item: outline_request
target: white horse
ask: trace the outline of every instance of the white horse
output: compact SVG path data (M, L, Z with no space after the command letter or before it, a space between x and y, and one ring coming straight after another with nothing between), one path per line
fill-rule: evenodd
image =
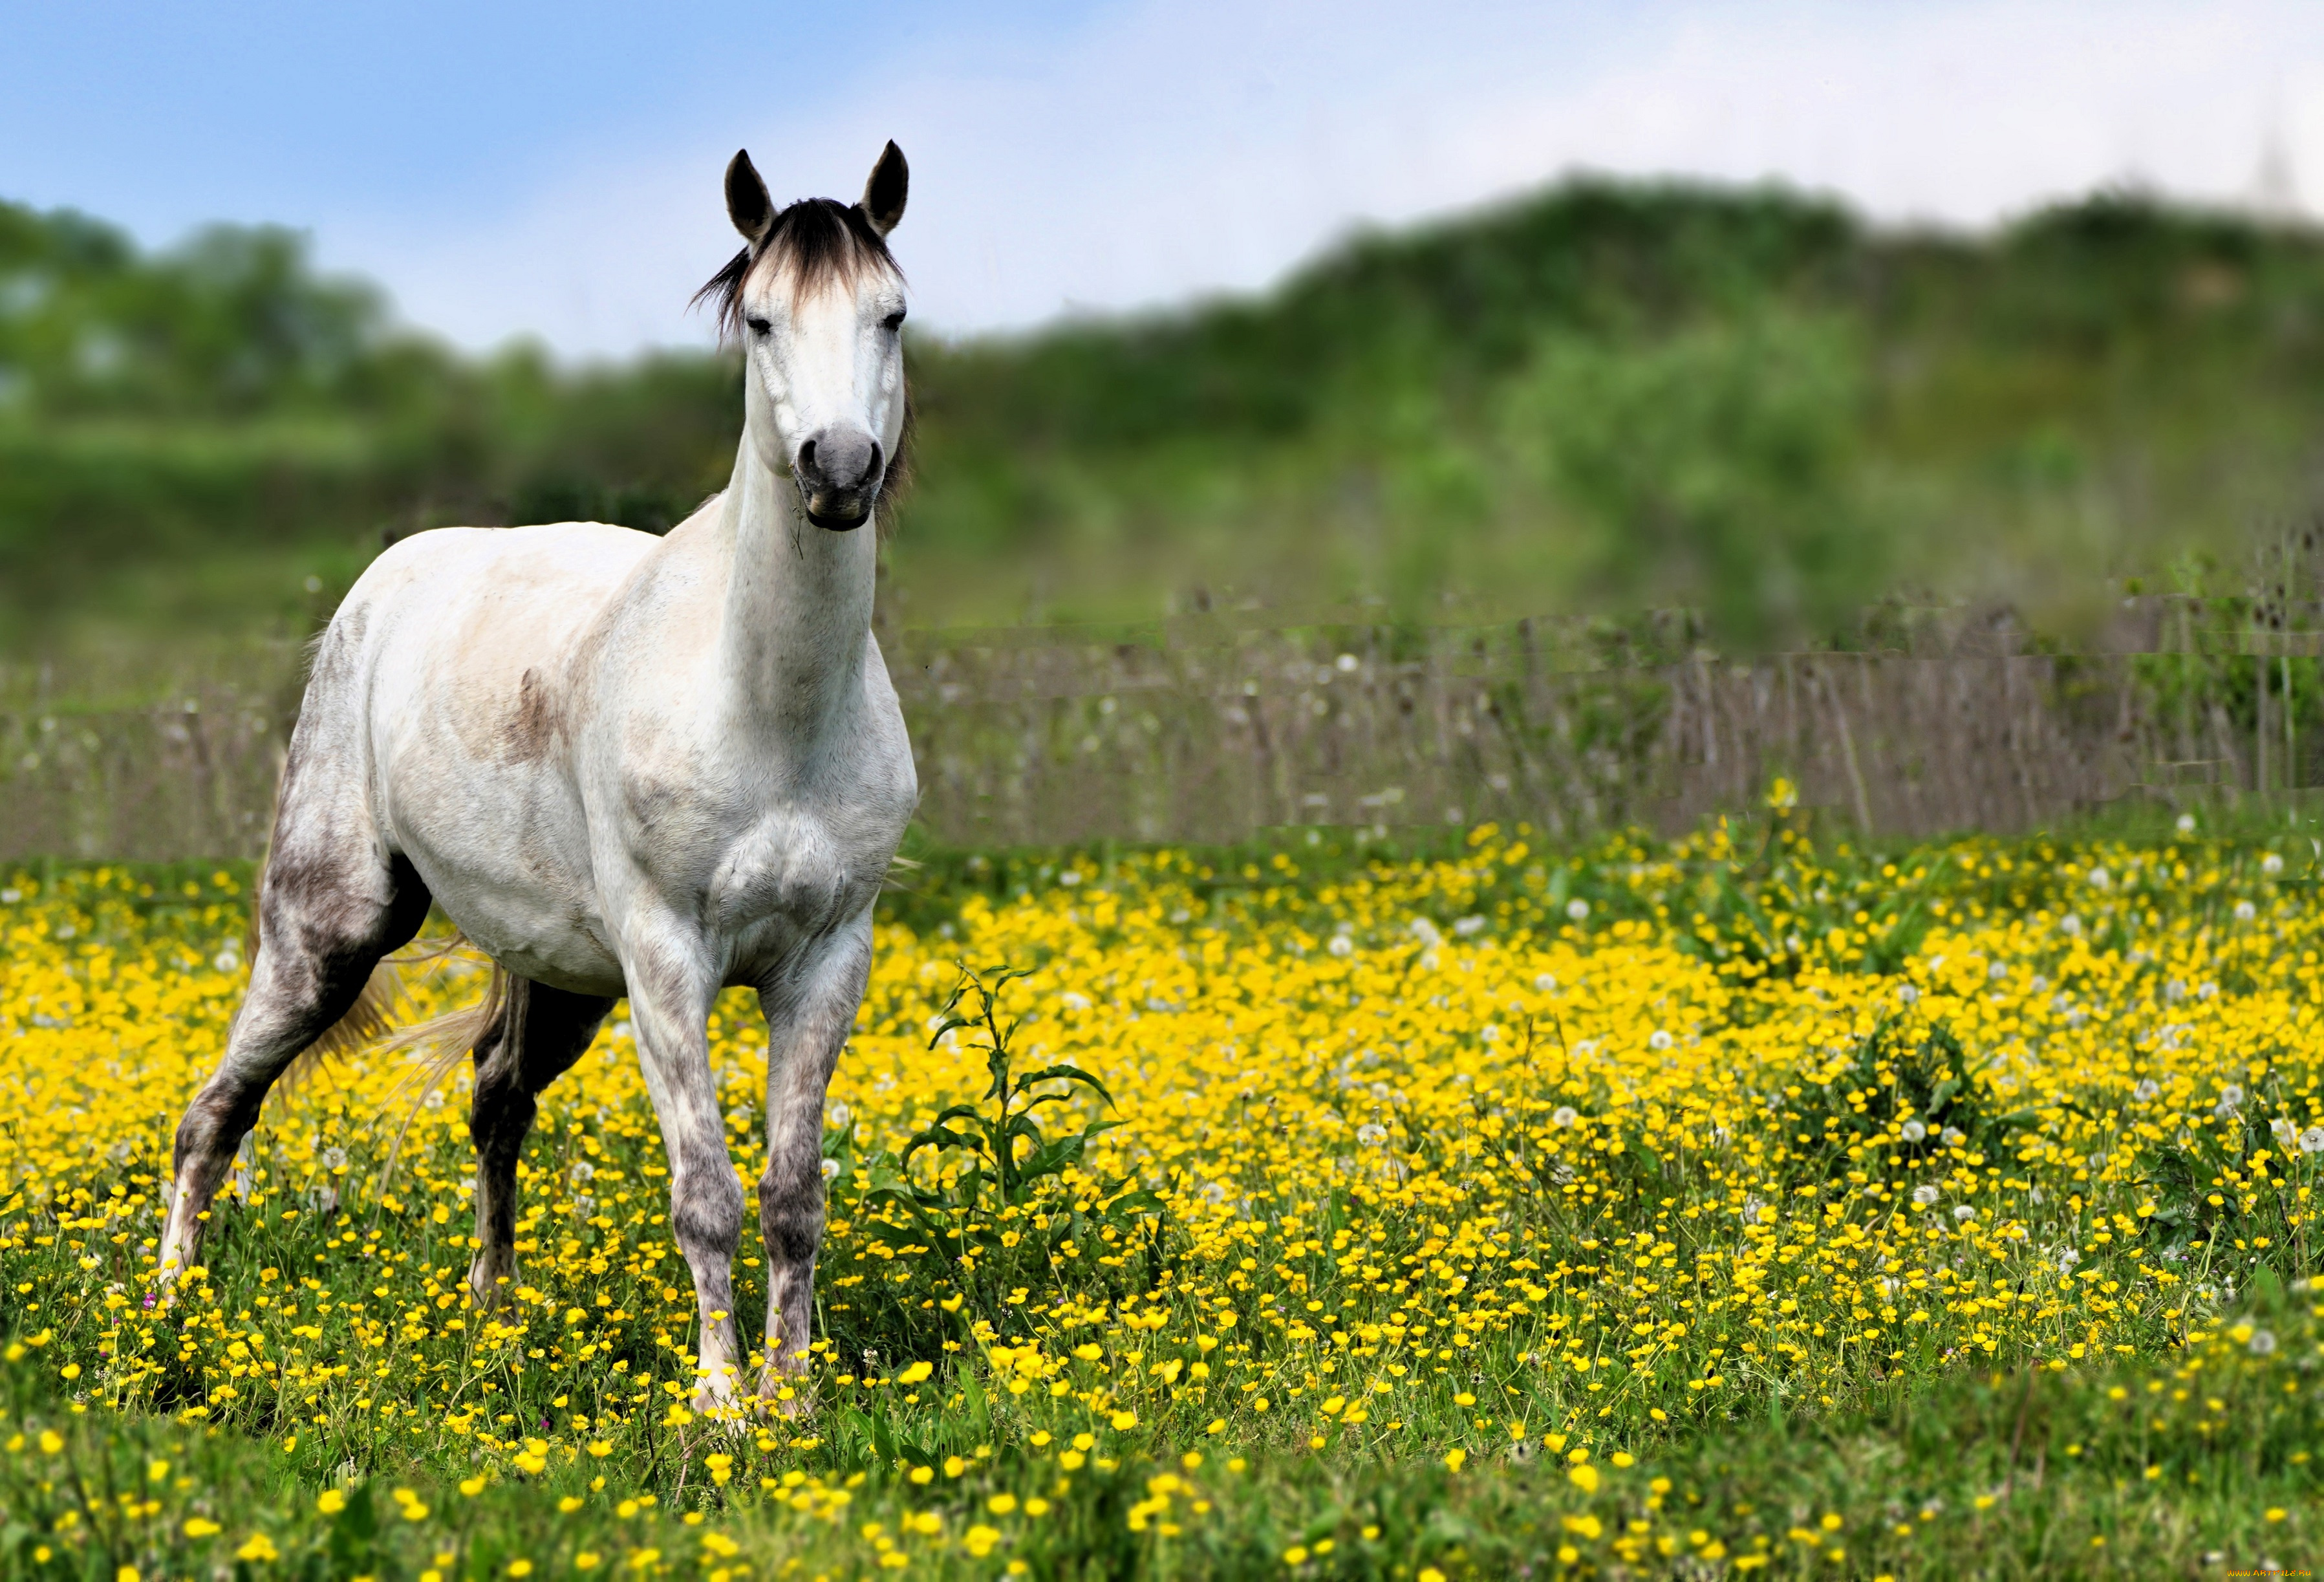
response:
M581 1057L616 997L625 995L671 1169L671 1228L690 1267L700 1309L698 1407L733 1404L742 1361L730 1281L743 1212L706 1050L706 1019L722 986L755 987L769 1026L768 1162L758 1192L770 1272L762 1394L807 1366L815 1263L825 1218L821 1137L825 1088L867 983L874 901L918 794L899 702L871 629L877 543L866 526L900 474L908 412L900 341L904 283L884 240L906 208L908 165L890 142L855 206L813 199L777 210L745 152L726 171L727 210L749 245L704 290L745 348L745 423L730 485L663 539L598 523L420 532L383 553L350 591L320 641L287 761L259 905L251 982L217 1071L190 1104L176 1133L173 1198L159 1258L163 1281L193 1263L208 1206L269 1088L299 1057L370 1009L360 1002L376 962L412 939L433 901L495 963L495 988L475 1019L473 1135L479 1155L473 1292L489 1305L513 1274L514 1168L541 1088Z

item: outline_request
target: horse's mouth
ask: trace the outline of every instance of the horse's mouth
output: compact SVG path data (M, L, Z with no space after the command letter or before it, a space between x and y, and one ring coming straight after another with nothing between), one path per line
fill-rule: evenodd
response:
M858 505L844 510L819 510L811 504L806 510L807 518L816 526L835 532L851 532L860 527L869 518L868 507Z

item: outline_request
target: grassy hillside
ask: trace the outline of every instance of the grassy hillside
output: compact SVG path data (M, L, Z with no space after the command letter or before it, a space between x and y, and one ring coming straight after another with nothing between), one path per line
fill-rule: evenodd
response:
M2057 621L2107 597L2107 578L2156 574L2200 550L2232 566L2248 535L2301 517L2324 425L2324 238L2106 196L1978 238L1877 233L1837 207L1773 190L1570 185L1452 224L1357 240L1260 297L959 345L915 342L921 479L892 549L889 597L909 624L1130 617L1258 601L1294 615L1358 602L1405 618L1689 602L1741 639L1811 635L1866 598L1899 589L2015 599ZM724 478L740 411L728 361L681 354L574 372L524 349L469 360L392 325L375 292L314 276L288 233L219 229L153 254L87 217L0 206L0 649L48 648L78 630L229 634L312 619L388 538L428 525L588 515L662 528Z
M1582 185L1432 233L1373 238L1323 261L1268 298L1135 325L1096 323L927 361L930 478L898 563L974 544L1001 551L1028 531L1074 569L1065 586L1095 586L1109 558L1193 565L1222 580L1366 593L1413 606L1448 590L1532 608L1594 599L1704 602L1740 626L1820 616L1897 584L2052 601L2115 575L2158 569L2190 545L2226 550L2241 532L2297 509L2323 413L2316 356L2324 259L2315 238L2110 198L2040 216L1989 241L1871 234L1840 209L1775 194Z

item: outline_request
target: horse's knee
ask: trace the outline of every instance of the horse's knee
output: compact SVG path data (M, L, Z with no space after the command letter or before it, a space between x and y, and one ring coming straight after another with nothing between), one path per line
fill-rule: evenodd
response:
M771 1165L760 1182L758 1195L761 1230L772 1261L791 1264L811 1259L817 1250L825 1223L825 1182L819 1169L806 1171L780 1170Z
M731 1258L739 1244L744 1207L742 1192L730 1168L685 1170L673 1177L671 1224L681 1250L691 1256L698 1253Z
M263 1087L219 1078L206 1086L189 1103L177 1127L173 1142L173 1171L181 1171L189 1161L218 1161L232 1153L254 1124L263 1095Z
M519 1146L530 1127L537 1107L534 1096L510 1062L487 1061L477 1071L471 1106L470 1135L480 1158L494 1158Z

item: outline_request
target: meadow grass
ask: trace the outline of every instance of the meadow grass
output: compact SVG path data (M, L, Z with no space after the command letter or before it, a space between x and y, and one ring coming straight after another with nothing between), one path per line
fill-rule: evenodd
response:
M1680 840L1545 850L1517 828L1394 853L1318 832L1240 852L928 853L886 911L871 991L826 1115L831 1201L814 1373L776 1411L725 1421L691 1411L693 1296L666 1223L666 1168L622 1015L547 1096L521 1170L521 1274L493 1311L464 1300L471 1181L463 1085L411 1107L401 1062L354 1059L270 1106L179 1301L154 1301L152 1263L171 1125L217 1056L241 983L244 872L52 867L0 889L0 1281L5 1281L0 1564L21 1575L517 1577L537 1574L1204 1576L2120 1574L2301 1563L2315 1536L2317 1177L2324 1165L2310 847L2262 831L1948 842L1878 854L1811 832L1779 791L1769 812ZM766 1046L752 1006L728 996L712 1028L735 1152L752 1178ZM458 959L407 985L414 1015L474 996L481 976ZM737 1300L764 1300L756 1235L746 1233Z

